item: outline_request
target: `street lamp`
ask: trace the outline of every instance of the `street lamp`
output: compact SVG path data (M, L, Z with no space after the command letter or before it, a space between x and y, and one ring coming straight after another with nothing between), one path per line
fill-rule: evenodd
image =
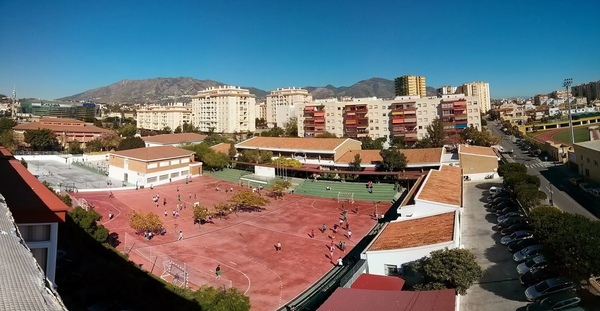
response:
M549 192L550 194L550 198L549 203L552 207L553 205L553 193L552 184L549 184L549 189L548 187L546 188Z
M567 95L567 101L569 117L569 124L571 140L571 144L574 145L574 134L572 118L571 104L569 98L569 87L571 86L573 79L571 78L566 78L568 79L564 79L563 85L566 89Z

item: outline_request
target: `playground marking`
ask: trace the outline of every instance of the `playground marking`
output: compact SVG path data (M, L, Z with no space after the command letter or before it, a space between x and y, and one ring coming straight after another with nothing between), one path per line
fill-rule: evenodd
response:
M230 262L231 264L236 265L237 265L237 264L231 261Z

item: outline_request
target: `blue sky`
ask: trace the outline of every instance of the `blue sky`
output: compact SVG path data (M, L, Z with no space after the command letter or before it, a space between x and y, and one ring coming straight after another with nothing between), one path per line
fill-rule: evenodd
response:
M234 85L252 86L265 90L291 86L348 86L360 80L376 77L391 79L406 74L425 75L428 86L455 85L476 81L489 81L492 98L524 96L550 92L561 87L564 78L574 78L574 84L600 80L600 0L586 0L575 2L546 0L416 1L228 1L162 1L104 0L52 1L0 0L0 93L10 95L16 83L19 97L60 98L127 79L188 76L199 79L210 79Z

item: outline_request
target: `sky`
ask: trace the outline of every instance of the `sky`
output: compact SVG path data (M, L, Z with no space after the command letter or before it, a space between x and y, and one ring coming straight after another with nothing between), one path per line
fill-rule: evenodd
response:
M380 1L333 0L319 1L235 1L225 0L213 1L191 0L168 1L98 0L52 1L0 0L0 94L11 95L15 84L18 98L53 99L72 95L127 79L143 79L159 77L189 77L214 80L232 85L255 87L268 91L281 87L326 86L349 86L361 80L377 77L389 79L408 74L425 76L428 86L456 85L476 81L489 82L492 98L531 96L561 89L564 78L573 78L573 85L600 80L600 0L584 0L575 2L547 0L411 1L402 0Z

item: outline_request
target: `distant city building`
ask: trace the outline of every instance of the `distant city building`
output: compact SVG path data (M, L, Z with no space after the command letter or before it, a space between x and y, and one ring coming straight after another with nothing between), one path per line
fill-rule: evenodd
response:
M255 115L257 119L264 119L266 122L267 116L267 106L265 102L260 102L262 103L256 103L255 108Z
M192 96L192 124L198 127L201 131L206 132L213 131L221 133L229 133L255 131L255 122L256 112L255 95L251 94L248 90L233 86L220 86L208 88L202 91L198 91L197 95Z
M278 126L279 127L283 127L285 122L289 119L295 117L295 106L298 104L307 104L312 102L312 95L307 90L293 87L293 88L287 87L289 88L279 88L270 92L266 97L267 123L270 127Z
M112 133L112 131L87 124L85 122L73 119L55 118L44 118L37 122L23 123L16 125L13 129L15 139L22 143L24 142L24 134L26 130L49 129L53 131L59 143L63 147L67 147L72 142L77 141L84 148L86 143L105 134Z
M437 95L440 96L450 94L455 94L457 90L457 87L447 86L443 86L437 89L436 88Z
M572 93L575 97L586 97L589 104L596 100L600 100L600 80L595 82L591 82L574 86L573 85L571 89Z
M479 98L478 102L483 113L487 113L487 111L491 109L491 100L490 96L489 83L481 82L473 82L464 84L457 88L456 93L460 93L469 96L475 96Z
M67 118L71 118L83 120L85 117L93 118L100 114L100 107L93 103L82 103L58 101L50 101L35 99L25 99L20 101L20 108L19 115L26 117L46 117Z
M186 145L202 143L207 136L195 133L175 133L173 134L165 134L150 136L141 137L142 140L144 140L146 147L168 146L181 147Z
M149 106L137 110L137 115L136 119L137 123L137 127L150 130L161 130L168 126L173 131L179 126L181 126L185 123L192 123L192 107L182 105L164 106L160 106Z
M405 96L418 95L422 97L427 97L426 88L426 81L424 76L405 75L395 79L395 96Z

